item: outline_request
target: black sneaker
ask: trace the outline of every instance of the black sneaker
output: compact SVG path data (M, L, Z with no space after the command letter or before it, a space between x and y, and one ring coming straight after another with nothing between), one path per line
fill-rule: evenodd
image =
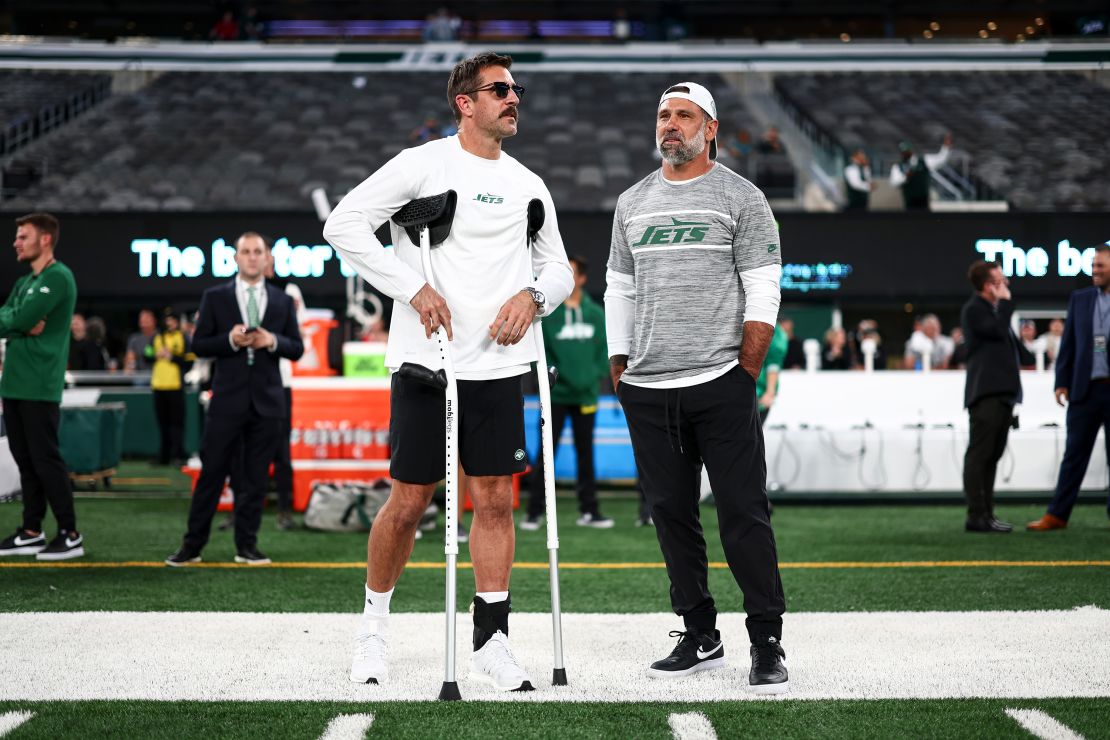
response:
M234 559L236 563L252 565L265 565L273 563L270 559L263 554L253 545L248 547L238 548L237 553Z
M459 520L457 528L457 543L468 543L469 539L469 532L466 526Z
M697 630L695 631L670 631L669 636L680 638L676 646L668 657L651 664L646 673L650 678L674 678L687 676L696 672L721 668L725 666L723 644L718 630Z
M752 667L749 676L749 684L752 691L758 694L780 694L789 692L788 672L784 663L785 652L777 638L769 635L758 635L751 648Z
M29 555L37 554L46 548L46 542L45 533L30 534L25 530L19 527L14 534L0 542L0 556Z
M83 539L80 533L60 530L47 546L36 554L36 559L40 561L58 561L76 558L84 556Z
M296 523L291 514L287 512L279 512L276 517L276 525L278 529L287 531L296 528Z
M201 550L183 544L177 551L164 560L165 564L172 567L181 567L190 564L201 562Z

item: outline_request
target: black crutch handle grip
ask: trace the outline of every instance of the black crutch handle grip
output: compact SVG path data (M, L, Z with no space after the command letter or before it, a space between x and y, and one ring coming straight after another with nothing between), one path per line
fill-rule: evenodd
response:
M445 370L442 369L434 371L422 365L406 362L401 365L397 372L403 377L412 379L421 383L431 386L440 390L446 390L448 382Z

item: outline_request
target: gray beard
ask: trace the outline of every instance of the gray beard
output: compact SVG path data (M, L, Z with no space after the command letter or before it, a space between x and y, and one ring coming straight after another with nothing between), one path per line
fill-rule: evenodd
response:
M704 131L702 129L694 139L688 142L680 143L672 149L667 150L662 147L663 142L659 142L658 147L663 159L673 166L679 166L689 162L701 154L704 150L706 145Z

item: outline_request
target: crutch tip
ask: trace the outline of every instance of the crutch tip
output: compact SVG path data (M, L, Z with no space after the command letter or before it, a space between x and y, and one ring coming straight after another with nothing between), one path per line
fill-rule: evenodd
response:
M553 672L552 685L559 686L564 686L568 684L566 672L565 668L555 668Z
M445 681L442 686L441 691L438 697L440 701L457 701L462 699L458 686L458 683L453 681Z

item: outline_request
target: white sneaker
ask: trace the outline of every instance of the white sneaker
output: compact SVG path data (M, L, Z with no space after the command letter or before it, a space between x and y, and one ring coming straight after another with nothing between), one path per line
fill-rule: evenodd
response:
M351 681L364 684L381 684L386 682L388 678L388 648L384 634L361 632L356 635L350 677Z
M599 513L584 513L575 521L578 526L602 529L614 528L614 520Z
M498 630L480 650L473 652L470 661L470 678L490 684L496 689L502 691L533 691L534 686L528 673L521 667L510 648L507 636Z
M519 522L519 529L527 531L535 531L539 530L544 520L544 516L540 515L538 516L527 516Z

